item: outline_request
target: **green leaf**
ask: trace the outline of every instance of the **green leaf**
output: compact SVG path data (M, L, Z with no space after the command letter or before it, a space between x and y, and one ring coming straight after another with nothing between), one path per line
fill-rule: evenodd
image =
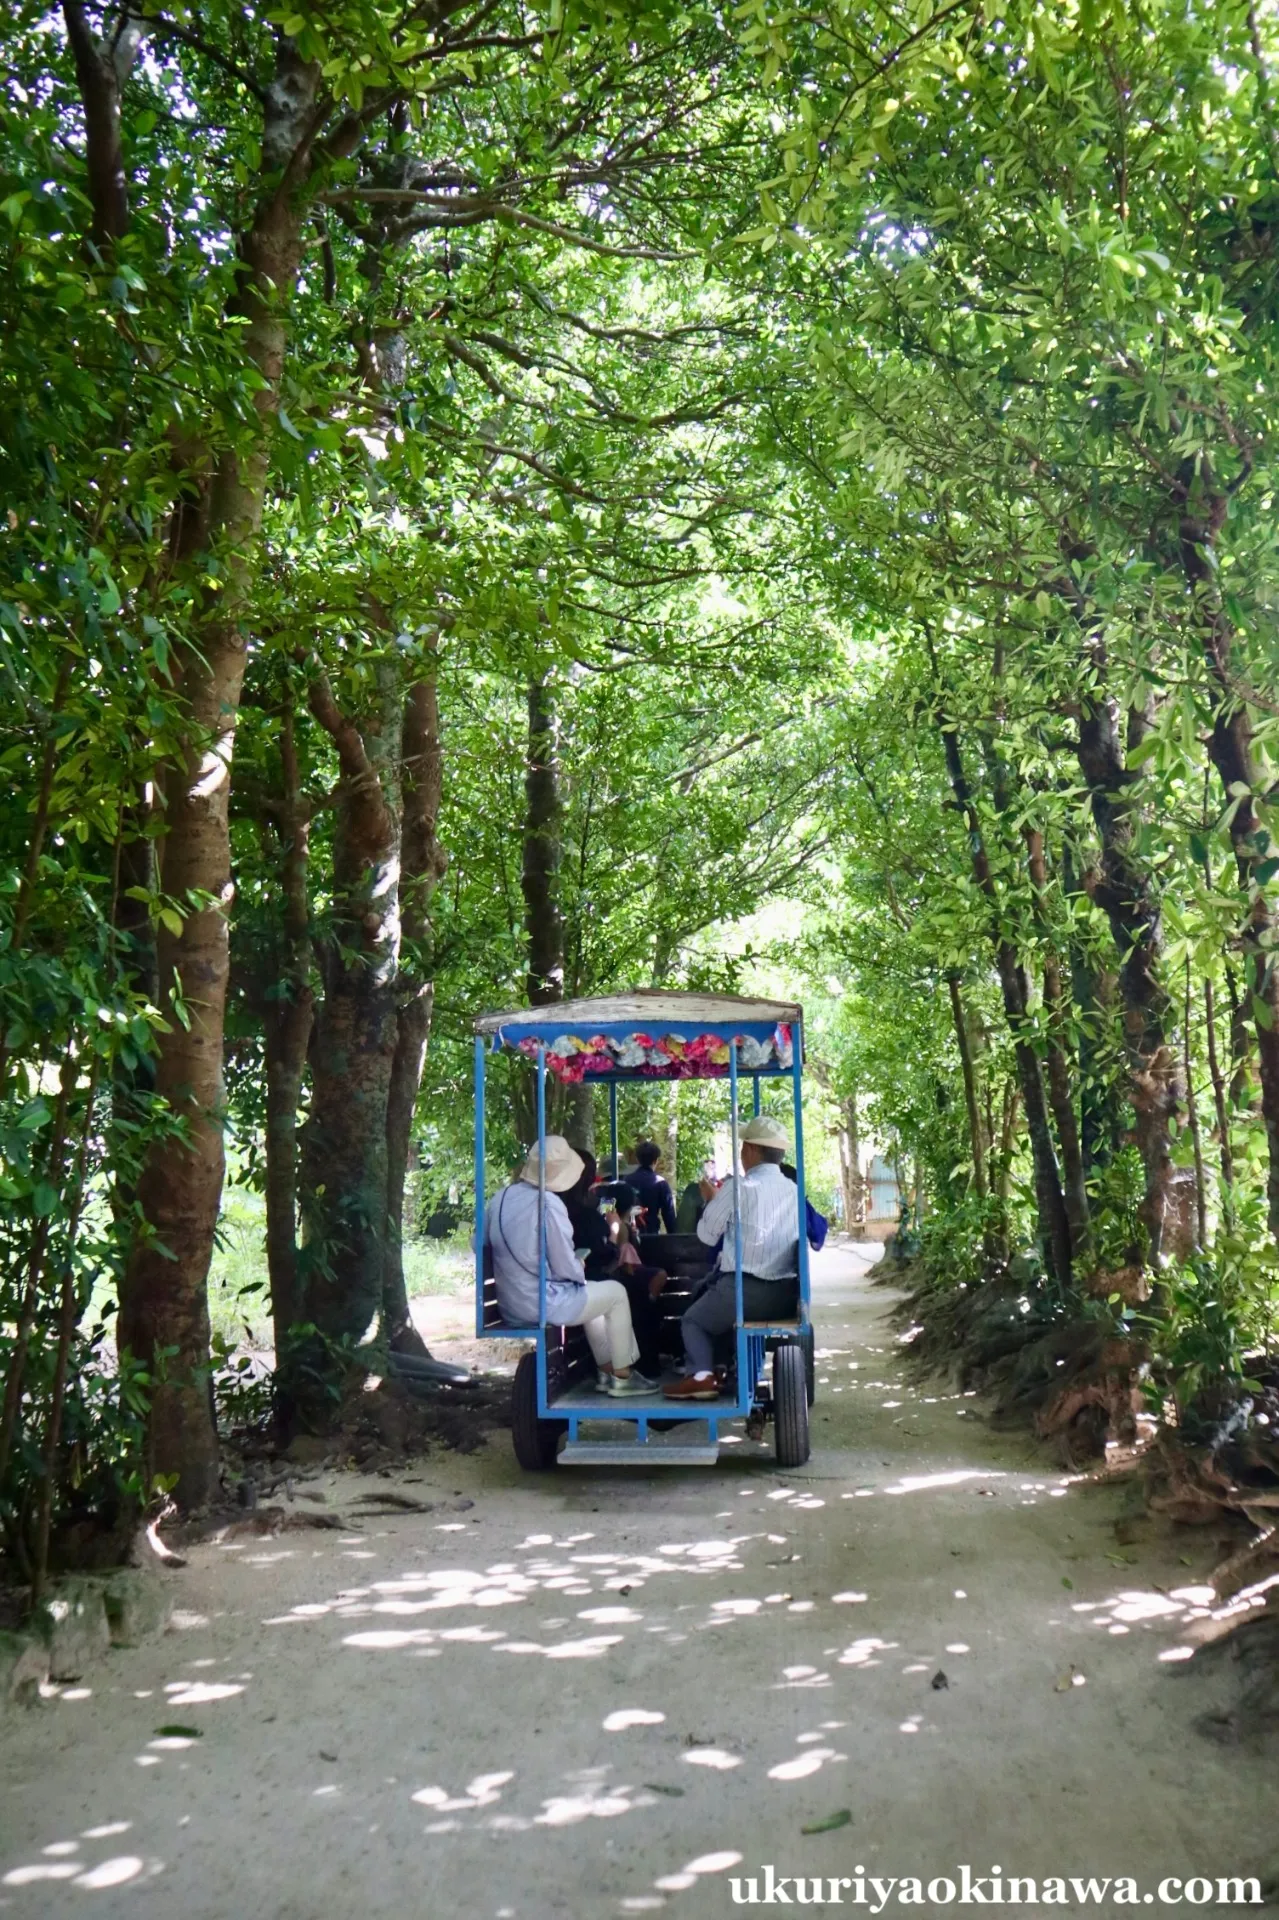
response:
M851 1824L853 1816L850 1809L844 1808L802 1825L801 1830L802 1835L813 1835L840 1829Z

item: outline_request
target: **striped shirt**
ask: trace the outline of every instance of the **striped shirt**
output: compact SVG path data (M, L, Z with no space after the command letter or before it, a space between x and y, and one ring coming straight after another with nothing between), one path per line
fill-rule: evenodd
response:
M735 1272L734 1213L737 1193L741 1193L742 1271L763 1279L791 1277L797 1275L799 1220L797 1188L782 1173L779 1165L762 1162L741 1178L729 1177L707 1205L696 1227L699 1240L712 1247L723 1236L719 1265L721 1272Z

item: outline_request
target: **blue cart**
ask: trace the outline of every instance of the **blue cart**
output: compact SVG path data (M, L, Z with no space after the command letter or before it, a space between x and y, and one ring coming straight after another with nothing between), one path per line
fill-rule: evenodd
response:
M771 1418L779 1466L798 1467L809 1458L809 1418L814 1382L802 1120L802 1008L796 1004L731 996L637 990L626 995L578 1000L483 1017L475 1022L476 1336L533 1342L517 1367L513 1399L513 1446L521 1467L540 1471L558 1464L710 1465L717 1460L723 1422L745 1418L749 1437L760 1437ZM725 1081L734 1170L737 1166L742 1082L750 1081L753 1112L759 1113L762 1080L781 1077L791 1082L796 1180L797 1317L782 1323L744 1321L740 1221L733 1222L737 1302L733 1360L722 1397L714 1402L679 1402L656 1395L620 1400L599 1392L582 1330L546 1324L545 1185L541 1190L542 1224L537 1325L508 1325L499 1312L485 1230L485 1106L487 1057L505 1048L522 1054L536 1066L537 1140L545 1142L548 1082L608 1086L613 1176L618 1176L617 1089L621 1082L719 1078ZM660 1300L672 1364L679 1355L678 1315L711 1265L711 1251L692 1234L663 1234L644 1240L644 1257L673 1275ZM600 1437L599 1423L609 1422L613 1437Z

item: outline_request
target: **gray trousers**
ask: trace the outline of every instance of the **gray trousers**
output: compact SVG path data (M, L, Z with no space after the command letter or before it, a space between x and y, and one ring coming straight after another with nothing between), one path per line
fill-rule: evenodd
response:
M734 1330L736 1323L736 1288L734 1274L721 1272L693 1302L682 1316L681 1327L686 1356L693 1373L713 1371L715 1337ZM796 1278L765 1279L743 1274L743 1315L745 1320L792 1320L797 1315L799 1282Z

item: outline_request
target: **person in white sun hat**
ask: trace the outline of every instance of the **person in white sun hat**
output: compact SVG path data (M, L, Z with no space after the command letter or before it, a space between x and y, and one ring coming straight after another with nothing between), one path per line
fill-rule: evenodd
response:
M714 1374L714 1343L717 1336L733 1330L736 1324L735 1218L740 1209L743 1283L743 1312L745 1320L784 1321L795 1318L798 1300L798 1217L796 1189L780 1171L790 1145L784 1127L762 1114L752 1119L741 1133L741 1177L731 1176L717 1189L705 1180L700 1188L707 1205L696 1226L697 1236L710 1247L722 1241L718 1275L682 1315L681 1326L688 1368L687 1376L664 1389L671 1399L716 1399L719 1393Z
M546 1254L547 1258L546 1308L548 1324L583 1327L597 1367L599 1389L617 1397L651 1391L656 1384L634 1370L638 1352L626 1288L616 1280L587 1280L575 1250L568 1211L560 1195L574 1186L583 1172L584 1161L561 1135L548 1135L545 1141ZM534 1326L539 1320L539 1188L541 1157L535 1143L517 1178L496 1194L485 1214L485 1237L492 1251L498 1306L508 1326Z

